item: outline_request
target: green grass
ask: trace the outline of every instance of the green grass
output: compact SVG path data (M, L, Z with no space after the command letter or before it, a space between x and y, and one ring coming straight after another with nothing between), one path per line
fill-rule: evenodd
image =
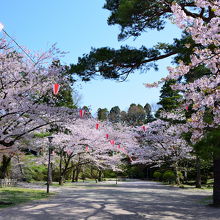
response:
M182 184L180 188L188 189L203 190L211 190L214 188L212 187L207 187L206 185L202 185L202 187L200 188L196 188L195 186L184 184ZM178 185L174 185L177 186L178 188Z
M158 181L155 182L158 182L164 185L169 185L181 188L188 189L192 189L199 190L197 189L204 190L211 190L213 189L213 185L214 181L213 179L208 179L206 184L202 184L201 188L196 188L195 185L195 181L190 181L186 184L181 184L179 187L177 184L173 183L170 183Z
M212 190L213 188L214 179L208 179L206 184L202 184L202 185L200 189L208 190ZM200 188L195 188L195 181L191 181L191 182L188 183L190 184L183 184L184 188L193 188L198 189Z
M213 203L213 196L208 196L204 198L199 201L199 204L204 205L208 205Z
M52 182L54 183L50 186L59 187L70 187L72 188L83 187L81 186L86 187L97 187L94 185L97 185L101 182L97 182L97 184L94 179L86 179L84 183L85 183L84 185L82 180L80 180L77 182L66 181L63 185L59 185L59 183L57 182ZM105 184L105 186L117 186L117 185L113 183L114 184ZM104 182L107 180L103 181Z
M34 200L44 199L50 197L48 196L54 195L54 193L50 193L49 195L43 190L37 190L21 188L13 187L8 187L6 188L0 188L0 208L3 208L16 205L22 203L28 202ZM1 203L5 203L6 204L3 204Z

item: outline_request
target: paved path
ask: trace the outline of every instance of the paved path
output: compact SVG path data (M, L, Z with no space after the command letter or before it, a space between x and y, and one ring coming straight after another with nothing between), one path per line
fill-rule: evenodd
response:
M47 200L42 200L5 209L0 209L0 220L27 220L31 219L36 220L111 220L140 220L144 219L157 220L175 220L173 219L182 220L210 220L220 220L220 209L209 207L203 204L205 200L211 193L212 191L188 189L181 189L163 185L153 182L145 182L140 181L136 182L120 182L117 186L113 184L78 184L71 187L63 187L58 189L59 193L54 197Z

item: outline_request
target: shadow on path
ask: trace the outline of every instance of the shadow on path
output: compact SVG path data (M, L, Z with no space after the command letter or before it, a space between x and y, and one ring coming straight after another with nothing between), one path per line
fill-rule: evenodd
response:
M73 187L64 187L59 189L59 194L53 198L48 200L42 200L12 208L0 209L0 220L27 220L25 219L42 220L60 219L71 220L97 220L101 219L106 220L110 219L119 220L141 220L143 219L158 220L162 219L167 220L179 219L184 220L196 219L203 220L220 220L220 209L212 208L207 206L202 203L207 197L211 195L211 191L199 190L187 190L163 185L153 182L145 182L139 181L137 182L121 182L117 185L107 184L78 184Z

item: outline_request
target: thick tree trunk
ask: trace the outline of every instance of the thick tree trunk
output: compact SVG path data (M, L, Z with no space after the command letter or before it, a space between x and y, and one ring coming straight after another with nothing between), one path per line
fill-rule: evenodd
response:
M196 188L201 188L201 164L199 156L197 154L196 159Z
M220 207L220 155L217 157L215 157L213 163L214 161L214 178L213 195L213 205L216 206Z
M148 181L149 179L149 168L147 166L146 171L146 175L147 173L146 178Z
M80 170L80 168L81 167L77 166L76 171L75 182L78 182Z
M102 180L102 172L103 171L99 170L98 181L101 182Z
M2 163L0 169L0 178L3 179L7 178L9 175L9 170L11 159L12 158L5 155L3 155Z

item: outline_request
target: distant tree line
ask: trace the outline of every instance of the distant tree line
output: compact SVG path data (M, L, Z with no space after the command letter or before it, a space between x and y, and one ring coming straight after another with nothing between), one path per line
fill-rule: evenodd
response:
M152 109L150 104L147 103L145 106L139 105L141 104L136 104L132 103L129 107L127 111L122 110L117 106L112 107L109 112L107 108L99 108L97 112L97 116L99 120L104 121L104 120L108 120L113 123L117 123L119 122L124 123L130 126L138 126L151 122L155 120L155 118L152 113Z

